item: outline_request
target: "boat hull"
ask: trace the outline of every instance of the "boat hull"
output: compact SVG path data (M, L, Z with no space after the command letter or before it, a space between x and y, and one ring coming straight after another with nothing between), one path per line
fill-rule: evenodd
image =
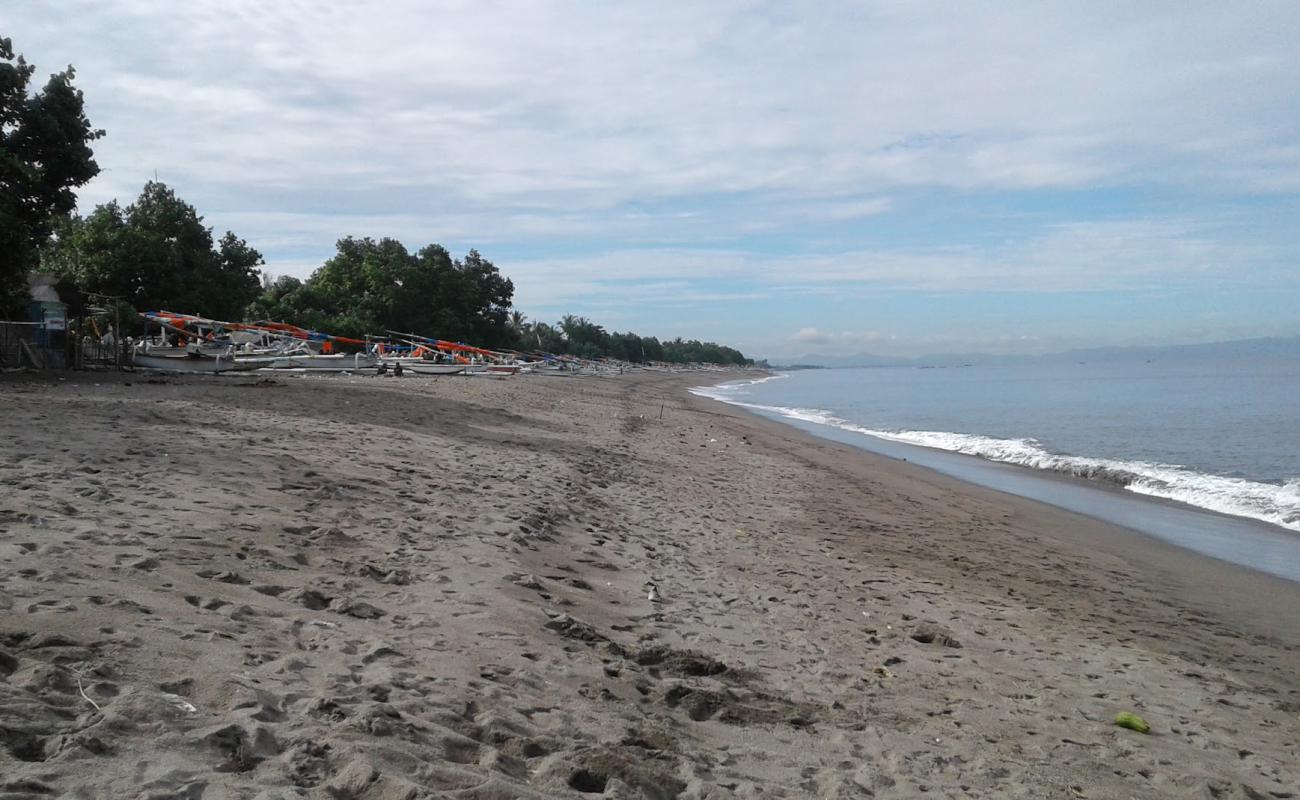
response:
M149 354L133 353L131 363L134 368L160 371L217 374L228 372L246 371L259 368L257 364L251 364L226 356L201 357L191 356L161 356Z
M518 373L521 368L517 365L487 364L473 364L465 367L465 371L469 374L479 376L506 377L512 376Z
M458 364L447 364L425 361L418 359L389 359L382 362L390 371L398 365L402 366L404 372L409 372L420 375L449 375L458 374L466 370L466 366Z
M274 357L262 356L251 356L240 360L255 364L259 369L301 370L323 372L350 372L373 369L379 363L373 357L363 354L344 355L297 354Z

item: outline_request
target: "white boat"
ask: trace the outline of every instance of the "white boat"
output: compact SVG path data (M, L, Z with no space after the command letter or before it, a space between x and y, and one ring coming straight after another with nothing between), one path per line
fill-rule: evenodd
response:
M510 376L517 374L521 370L521 365L509 364L479 363L465 366L466 374L477 375Z
M402 366L404 372L409 372L420 375L447 375L458 374L465 371L465 365L457 364L438 363L421 359L386 359L380 363L392 371L398 364Z
M466 370L464 364L441 364L430 362L420 362L420 360L415 360L408 364L403 364L402 368L410 372L414 372L418 375L458 375Z
M329 372L360 371L373 368L379 363L373 356L361 353L349 354L318 354L306 352L275 356L269 355L260 355L240 356L238 360L257 364L257 368Z
M229 354L202 354L193 352L180 355L160 355L132 350L131 361L133 367L140 369L194 373L216 374L226 372L257 369L258 365L240 361Z

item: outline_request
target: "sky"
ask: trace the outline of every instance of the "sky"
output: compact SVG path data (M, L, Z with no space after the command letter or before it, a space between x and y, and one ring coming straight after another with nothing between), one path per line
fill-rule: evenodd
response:
M264 254L269 274L307 277L346 236L396 237L413 250L435 241L459 255L475 247L516 283L515 306L535 320L584 315L612 330L721 341L761 357L813 354L1035 353L1091 345L1180 343L1300 333L1300 5L1293 2L861 2L465 0L405 2L25 0L0 14L0 30L43 76L72 63L92 123L108 132L94 147L103 173L79 193L82 211L115 198L127 204L155 174L197 208L218 234L232 229Z

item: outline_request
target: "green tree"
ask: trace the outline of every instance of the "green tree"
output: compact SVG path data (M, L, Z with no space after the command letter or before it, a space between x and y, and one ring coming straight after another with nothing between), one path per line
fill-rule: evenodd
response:
M521 349L528 350L538 350L543 352L560 354L568 352L563 335L553 326L547 323L539 321L525 324Z
M76 208L75 188L82 186L100 172L89 144L104 134L93 128L84 113L83 93L72 85L76 73L72 67L52 75L41 92L29 96L30 81L36 69L14 52L10 38L0 38L0 315L13 306L26 291L21 288L25 274L38 264L40 248L48 241L57 221Z
M43 265L88 292L121 297L138 310L166 310L199 314L219 319L237 319L262 290L258 269L263 263L261 254L230 231L214 243L211 229L203 225L203 218L164 184L150 180L135 203L123 210L115 201L99 206L86 217L70 217L58 228L56 241L44 251Z
M603 327L585 318L569 314L564 317L559 325L569 345L567 352L592 357L610 354L611 348L610 336Z
M494 264L481 256L476 250L471 249L464 260L456 263L459 282L458 292L460 321L463 325L460 337L490 347L503 347L513 342L509 334L508 317L514 291L513 282L503 276Z
M513 347L526 350L532 348L525 340L527 317L521 312L516 310L510 312L507 325L514 340Z
M514 285L500 274L496 267L472 249L464 260L455 260L446 249L434 243L412 254L396 239L345 238L337 242L336 253L305 281L284 277L270 285L248 309L249 316L275 319L353 337L393 330L496 347L511 346L518 340L508 324Z
M704 363L745 365L754 363L738 350L714 343L677 339L668 343L653 337L643 337L631 332L609 333L601 326L584 317L570 314L565 316L554 326L539 321L523 325L522 343L525 350L535 349L551 353L573 355L585 358L612 358L635 363L662 361L677 363Z

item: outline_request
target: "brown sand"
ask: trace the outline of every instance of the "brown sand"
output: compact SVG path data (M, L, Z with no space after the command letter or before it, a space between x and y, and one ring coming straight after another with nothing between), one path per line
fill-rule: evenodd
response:
M763 797L1285 798L1300 792L1300 587L1170 548L1126 531L820 440L686 394L689 377L642 373L611 379L158 378L81 375L0 383L0 798L318 798ZM1129 709L1147 718L1150 736L1113 726L1113 715ZM662 601L649 602L646 581L656 582Z

